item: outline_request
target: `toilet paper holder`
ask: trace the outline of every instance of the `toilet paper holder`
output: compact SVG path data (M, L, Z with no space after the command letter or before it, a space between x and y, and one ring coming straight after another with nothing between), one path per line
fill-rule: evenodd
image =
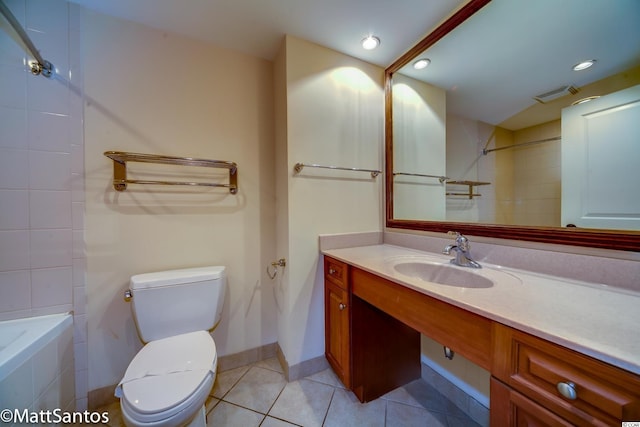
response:
M271 280L275 279L276 276L278 272L278 267L282 267L282 268L286 267L286 259L284 258L280 258L279 260L271 262L271 263L267 268L266 270L268 275ZM272 273L271 268L273 268L273 272Z

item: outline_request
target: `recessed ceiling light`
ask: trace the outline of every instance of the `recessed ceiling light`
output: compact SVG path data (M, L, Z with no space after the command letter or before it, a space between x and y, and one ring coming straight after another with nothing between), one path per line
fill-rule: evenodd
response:
M601 97L599 96L591 96L589 97L583 98L574 102L571 104L572 106L581 104L597 99Z
M431 62L430 59L424 58L418 60L413 63L413 67L418 70L426 68L430 63Z
M377 48L380 44L380 39L377 37L370 35L362 40L362 44L363 48L367 50L371 50Z
M592 60L586 60L579 63L573 66L573 70L578 71L584 70L594 65L596 61L595 59L590 59Z

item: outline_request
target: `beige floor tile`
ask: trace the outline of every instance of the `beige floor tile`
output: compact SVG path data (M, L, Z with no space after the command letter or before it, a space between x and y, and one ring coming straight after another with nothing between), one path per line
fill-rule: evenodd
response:
M284 373L279 361L276 357L266 359L255 363L253 366L259 367L272 370L280 373Z
M298 426L296 424L292 424L288 422L271 417L267 416L260 426L261 427L294 427Z
M255 412L226 402L222 401L207 415L207 426L217 427L224 426L258 427L264 418L264 415Z
M266 369L252 366L249 370L231 390L225 395L224 400L255 411L265 414L267 413L287 383L283 374Z
M307 377L305 378L307 379L315 381L344 389L345 388L341 381L338 378L331 368L327 369Z
M385 426L385 413L386 401L382 399L378 399L364 404L360 403L354 395L346 390L336 389L323 426L330 427L358 427L365 426L370 427Z
M212 396L209 396L205 403L205 413L207 414L211 412L220 401L219 399Z
M447 399L434 388L421 379L418 379L402 387L396 389L382 396L382 399L430 410L440 410L440 412L445 412L447 407L453 406Z
M334 392L334 387L305 379L301 379L287 384L269 412L269 415L295 423L307 427L318 427L322 426Z
M387 401L386 427L448 427L447 414L434 411L429 411L423 408L407 405L391 401Z
M248 366L241 367L222 372L217 374L214 385L210 394L211 395L219 399L223 397L240 379L250 368L249 364Z

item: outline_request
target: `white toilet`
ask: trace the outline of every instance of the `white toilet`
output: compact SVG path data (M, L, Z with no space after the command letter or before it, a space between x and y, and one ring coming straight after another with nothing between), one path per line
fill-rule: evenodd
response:
M117 387L115 393L120 400L123 419L128 426L206 426L204 405L215 380L217 361L216 346L208 330L215 328L221 317L226 289L226 278L225 267L215 266L149 273L133 276L130 282L130 291L134 317L140 338L146 344L130 362L124 377Z

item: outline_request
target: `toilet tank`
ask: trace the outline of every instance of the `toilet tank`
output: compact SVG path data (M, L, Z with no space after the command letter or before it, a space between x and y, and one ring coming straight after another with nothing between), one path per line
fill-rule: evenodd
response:
M226 272L224 266L203 267L165 271L135 275L130 280L131 301L133 314L140 337L144 343L167 337L200 330L212 330L220 320L226 292Z

